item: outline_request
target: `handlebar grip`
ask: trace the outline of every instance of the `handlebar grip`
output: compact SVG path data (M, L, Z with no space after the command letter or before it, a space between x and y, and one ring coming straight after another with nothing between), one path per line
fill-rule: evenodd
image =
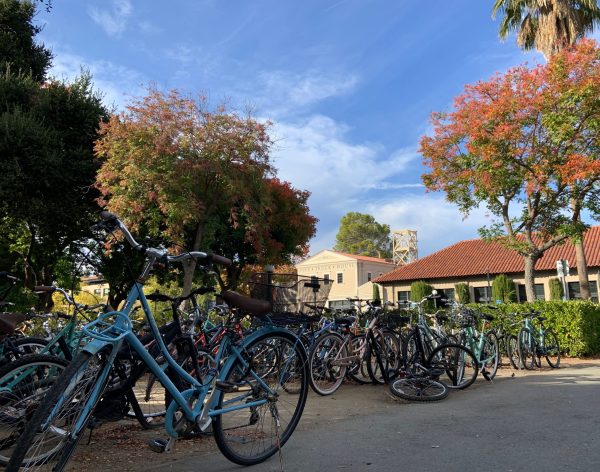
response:
M51 286L40 285L34 287L34 291L37 292L51 293L55 291L56 289L55 287Z
M118 220L118 217L114 214L108 211L105 210L100 212L100 218L104 221L113 221Z
M232 265L232 261L230 259L220 255L212 254L210 255L212 261L220 265L226 266L230 266Z

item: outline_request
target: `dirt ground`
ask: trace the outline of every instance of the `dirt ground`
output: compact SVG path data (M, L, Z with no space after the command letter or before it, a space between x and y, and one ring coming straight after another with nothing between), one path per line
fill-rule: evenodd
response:
M82 439L75 456L69 465L68 471L98 472L117 469L124 471L143 471L150 466L154 469L170 469L169 464L176 462L183 457L197 456L200 465L202 457L218 451L211 436L178 441L173 452L169 454L161 454L151 451L147 444L154 438L168 438L163 429L143 430L135 420L123 420L116 423L108 423L93 432L89 444L87 434ZM388 393L387 386L357 385L350 383L344 385L333 395L326 397L318 396L311 391L298 430L308 430L318 424L336 422L352 416L362 416L396 407L397 402ZM516 371L507 366L500 367L497 378L543 375L552 370L545 364L541 369L534 371ZM584 367L588 365L600 365L600 359L581 359L571 358L561 360L561 367ZM480 375L478 382L486 382Z

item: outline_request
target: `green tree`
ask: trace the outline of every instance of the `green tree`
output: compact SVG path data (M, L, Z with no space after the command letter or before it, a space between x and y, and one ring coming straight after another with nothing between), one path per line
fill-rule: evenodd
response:
M375 301L379 301L381 300L379 286L378 284L373 284L373 293L372 300Z
M467 304L470 303L470 294L469 285L465 283L457 283L459 284L455 284L455 294L457 298L458 301L463 304Z
M14 74L26 76L31 76L34 81L42 83L51 64L52 54L44 45L36 43L35 36L41 31L41 27L33 24L33 19L36 12L35 2L18 0L0 0L0 74L10 71Z
M508 303L516 301L516 292L515 285L512 279L505 275L506 274L502 274L495 277L492 283L492 297L493 301L499 300L504 303Z
M550 294L551 300L562 300L564 295L563 285L561 281L557 278L550 278L549 281Z
M384 258L391 258L391 242L389 225L378 223L373 216L356 212L350 212L341 218L334 249L338 251L357 255L361 255Z
M527 50L536 49L543 53L546 58L566 47L574 44L588 32L592 32L600 20L600 9L597 0L496 0L493 9L493 17L500 11L503 16L500 25L500 37L504 39L513 31L517 33L517 41L520 47Z
M410 298L412 301L419 302L425 297L430 295L434 289L431 285L424 281L416 281L411 284L410 293ZM435 306L434 302L430 300L424 303L424 307L431 309Z

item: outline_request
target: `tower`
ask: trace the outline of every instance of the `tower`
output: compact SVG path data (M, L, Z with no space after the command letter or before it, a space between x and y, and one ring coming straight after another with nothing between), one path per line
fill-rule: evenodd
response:
M417 238L417 231L405 229L406 230L397 230L393 231L392 236L393 261L397 265L405 265L418 259Z

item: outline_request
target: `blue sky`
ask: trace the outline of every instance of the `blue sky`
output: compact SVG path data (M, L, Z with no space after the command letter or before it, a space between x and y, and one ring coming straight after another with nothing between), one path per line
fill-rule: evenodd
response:
M420 136L429 132L429 113L446 110L466 85L523 62L535 63L541 60L540 54L520 52L512 38L500 43L497 32L498 22L491 19L492 0L419 1L415 0L172 0L168 2L152 0L54 0L51 12L39 11L36 21L45 26L39 39L54 50L52 74L60 78L73 79L83 66L92 72L96 87L105 94L105 102L121 108L151 84L163 90L177 88L185 92L206 94L215 106L225 101L235 109L251 108L256 117L273 121L272 136L277 140L272 155L280 177L313 194L309 201L312 214L319 218L318 234L311 242L311 252L333 247L340 218L349 211L367 212L393 229L417 229L421 257L462 239L477 237L477 228L489 221L483 208L466 219L438 193L426 193L419 177L425 171L417 151Z

